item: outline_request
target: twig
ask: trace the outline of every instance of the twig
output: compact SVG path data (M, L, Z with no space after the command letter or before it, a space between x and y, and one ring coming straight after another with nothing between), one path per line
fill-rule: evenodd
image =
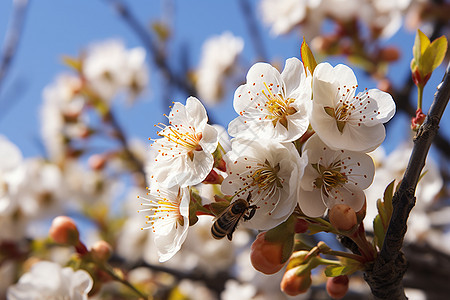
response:
M25 15L28 4L28 0L22 0L20 1L13 1L13 10L11 24L8 29L5 40L3 48L2 55L0 59L0 91L5 78L8 72L14 57L17 52L18 47L25 19Z
M377 299L406 299L403 288L402 280L407 268L407 264L401 249L406 231L409 214L415 204L415 190L427 156L430 147L439 127L439 123L450 97L450 64L449 62L442 82L439 86L428 115L424 123L419 130L414 140L414 147L406 170L400 186L393 198L393 212L383 245L380 254L374 262L373 267L366 272L364 276L370 287L373 293Z
M179 77L172 71L168 65L164 55L158 48L148 31L137 20L137 19L123 2L119 0L105 0L112 5L115 10L119 15L125 22L138 36L141 40L143 44L147 49L149 53L153 54L153 59L155 64L160 68L164 75L168 80L179 88L185 91L189 95L195 96L196 94L195 88L183 79Z
M253 13L254 10L248 0L239 0L241 10L244 16L244 19L246 23L253 46L254 50L257 54L257 58L263 61L267 61L267 54L258 26Z

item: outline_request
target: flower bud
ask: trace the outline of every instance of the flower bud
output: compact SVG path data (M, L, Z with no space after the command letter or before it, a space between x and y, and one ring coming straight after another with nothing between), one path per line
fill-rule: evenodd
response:
M380 50L379 55L380 60L383 61L389 62L393 62L398 60L400 56L400 52L398 48L393 46L389 46Z
M93 170L99 170L103 169L106 163L106 157L103 155L98 154L94 154L89 157L88 162L89 167Z
M337 204L332 207L329 213L329 218L330 222L337 230L342 231L350 231L353 227L357 225L357 217L355 212L350 206L343 204Z
M93 246L91 250L92 257L96 260L98 261L105 262L111 257L112 253L112 248L108 242L101 240L96 242Z
M306 220L302 219L297 219L295 226L295 233L305 233L308 229L308 222Z
M304 293L308 290L312 283L311 276L311 272L306 272L300 275L297 275L297 268L293 268L285 272L280 285L281 290L285 293L290 296L295 296Z
M265 232L263 232L258 235L256 239L253 243L251 247L251 252L250 256L253 267L257 270L265 274L273 274L279 271L283 267L284 263L282 263L282 250L283 246L281 243L277 243L269 242L265 240Z
M339 276L330 278L327 279L326 288L328 295L334 299L340 299L344 297L347 292L349 288L349 280L347 275L343 275Z
M77 245L79 241L79 233L76 225L73 219L66 216L57 216L53 221L49 231L49 236L57 243L64 244Z

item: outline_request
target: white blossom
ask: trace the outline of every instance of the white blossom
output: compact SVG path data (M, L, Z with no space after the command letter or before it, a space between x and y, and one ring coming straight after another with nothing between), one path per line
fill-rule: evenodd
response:
M145 50L140 47L130 49L126 49L123 43L118 40L110 40L94 44L89 47L85 56L82 62L83 73L90 87L101 96L104 101L110 101L121 88L129 88L134 93L143 90L147 83L148 79L148 73L147 66L145 62Z
M160 123L161 130L157 134L163 138L155 140L152 145L157 154L151 164L150 174L158 183L168 187L179 185L183 187L195 185L203 181L213 168L214 160L212 153L216 150L218 142L218 133L211 125L207 124L207 115L205 109L198 99L194 97L189 97L186 102L186 107L178 102L174 103L173 107L168 117L170 126L166 126Z
M323 143L316 134L305 143L302 155L302 160L306 162L304 174L300 181L298 192L298 201L301 211L311 217L319 217L323 215L327 208L331 208L337 204L346 204L356 211L360 210L365 202L365 196L363 190L367 188L372 182L374 174L374 164L372 158L364 153L356 152L345 150L334 150Z
M163 262L168 260L179 251L186 238L189 225L189 213L190 193L188 188L173 187L169 189L161 187L154 181L146 197L139 197L145 201L141 205L148 206L148 208L141 209L140 212L144 212L148 211L152 213L146 217L148 226L142 229L152 229L154 240L159 257L159 261Z
M264 23L271 26L271 33L274 35L286 34L305 20L308 15L308 11L314 8L320 4L321 0L264 0L260 2L260 7Z
M237 60L244 47L244 42L242 38L234 36L231 32L226 31L220 35L211 37L203 44L202 49L201 60L197 72L196 85L200 98L208 103L213 104L220 100L223 93L223 82L227 74L233 70Z
M228 129L230 136L241 137L248 139L255 139L264 138L284 142L294 141L306 132L309 124L309 118L312 106L311 95L311 76L306 75L302 62L296 58L291 58L286 61L285 68L281 74L272 65L265 63L257 63L250 68L247 75L247 83L239 87L235 92L233 104L235 111L240 115L230 123Z
M271 229L286 220L293 211L296 205L296 192L298 181L301 177L303 173L303 166L300 160L300 156L292 143L283 144L269 140L261 139L253 141L236 138L232 140L232 151L226 154L227 169L228 175L222 183L222 192L227 195L233 195L235 199L240 198L247 199L249 194L251 194L250 201L251 205L256 205L257 208L254 217L244 223L250 228L264 230Z
M42 122L41 129L41 134L45 145L49 155L52 159L58 161L65 157L66 140L83 136L87 131L87 119L81 114L86 105L86 100L79 92L82 85L81 80L77 77L72 75L62 74L56 78L54 82L44 88L42 95L43 97L43 103L40 114Z
M22 154L19 148L4 136L0 135L0 216L4 215L7 216L11 215L14 211L16 207L15 194L17 193L22 173L20 169L23 162Z
M390 95L377 89L366 90L355 95L356 90L358 86L356 78L352 70L344 65L339 65L333 68L329 63L321 63L315 68L313 76L313 107L311 119L311 126L323 141L331 148L365 152L372 151L382 143L385 137L385 129L383 124L391 119L395 112L395 103Z
M79 270L75 271L69 267L63 268L59 265L55 263L47 261L41 261L33 265L30 271L21 276L18 283L9 287L7 295L8 299L13 300L63 299L74 300L88 300L87 294L91 289L93 285L93 281L89 274L83 270Z

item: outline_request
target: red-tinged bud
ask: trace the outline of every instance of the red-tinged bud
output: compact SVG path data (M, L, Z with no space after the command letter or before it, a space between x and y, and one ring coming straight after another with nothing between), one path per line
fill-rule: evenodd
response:
M385 78L381 80L380 80L377 85L377 88L382 91L389 93L392 93L392 83L389 79Z
M96 260L101 262L105 262L111 257L112 253L112 248L108 242L101 240L96 242L93 246L91 250L92 257Z
M417 131L424 122L426 117L426 116L419 107L416 112L416 116L411 120L411 129L415 131Z
M285 272L280 285L281 290L285 293L290 296L295 296L304 293L308 290L312 283L311 276L311 272L306 272L298 277L297 272L297 268L293 268Z
M256 239L253 243L251 247L251 252L250 256L253 267L257 270L265 274L273 274L279 271L284 265L282 262L282 250L283 246L281 243L277 243L269 242L265 240L265 236L266 232L263 232L258 235Z
M223 172L226 172L226 162L221 158L215 163L215 167L219 170Z
M330 278L327 279L326 289L329 296L333 298L338 300L343 298L347 292L349 288L349 279L347 275L343 275L339 276Z
M302 219L297 219L295 226L295 232L298 233L305 233L308 229L308 222L306 220Z
M214 170L211 170L210 172L204 180L203 183L208 184L221 184L224 178Z
M337 204L332 207L329 213L329 218L330 222L337 230L342 231L349 231L354 228L357 224L357 217L355 212L350 206L343 204Z
M393 46L389 46L380 50L379 55L380 60L388 62L393 62L398 60L400 56L400 52L398 48Z
M77 245L79 242L79 232L75 223L74 220L66 216L57 216L53 221L49 231L49 235L54 241L58 243L63 244Z
M106 157L103 155L98 154L94 154L89 157L88 162L89 167L93 170L99 170L103 169L106 163Z

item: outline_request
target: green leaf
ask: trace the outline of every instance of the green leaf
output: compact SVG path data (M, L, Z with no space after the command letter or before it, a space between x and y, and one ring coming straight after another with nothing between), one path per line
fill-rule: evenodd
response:
M393 180L386 188L384 194L384 206L388 220L389 221L392 215L393 208L392 203L392 201L394 193L395 180Z
M424 57L429 55L432 59L432 63L430 73L436 69L442 62L444 58L447 51L448 44L447 40L445 36L441 36L441 37L433 41L425 52Z
M82 68L82 64L81 60L77 59L78 58L73 58L69 56L63 56L63 58L62 59L64 64L70 67L78 72L81 72Z
M338 265L330 265L328 266L327 266L324 272L327 277L336 277L342 275L347 275L352 273L350 268L348 266Z
M385 229L379 215L377 215L374 219L373 223L374 231L374 241L375 245L379 247L381 250L384 241L385 235Z
M305 71L306 73L308 68L310 72L312 75L314 71L314 70L317 65L317 63L312 52L311 51L304 38L301 46L301 56L303 64L304 64Z
M422 31L418 30L416 35L414 44L413 49L413 54L414 58L418 64L420 64L420 60L423 54L429 45L430 44L430 40L428 38Z

